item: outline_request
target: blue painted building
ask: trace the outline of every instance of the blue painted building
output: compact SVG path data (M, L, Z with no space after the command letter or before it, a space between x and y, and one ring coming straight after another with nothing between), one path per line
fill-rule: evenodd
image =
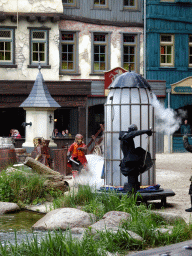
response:
M165 102L167 107L170 103L170 107L177 111L180 109L186 111L186 117L192 128L192 0L146 0L146 16L144 13L144 17L146 26L146 78L150 80L165 80L167 89L170 93L170 97L167 96ZM175 152L180 152L185 151L182 144L182 137L179 129L173 136L172 151Z

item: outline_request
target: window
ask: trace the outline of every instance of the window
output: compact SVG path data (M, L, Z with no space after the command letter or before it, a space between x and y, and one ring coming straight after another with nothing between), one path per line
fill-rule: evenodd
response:
M105 33L93 33L93 57L92 72L95 73L100 73L104 71L109 69L109 58L108 60L109 54L109 50L108 46L109 44L108 39L109 41L109 35Z
M136 0L124 0L124 6L126 7L135 6L135 4Z
M90 0L92 1L91 8L92 9L100 9L111 10L111 1L107 0Z
M174 36L172 35L168 35L164 34L160 36L160 65L163 66L174 66Z
M106 4L107 0L94 0L94 5L97 6L106 6Z
M192 67L192 35L190 35L189 38L189 67Z
M62 31L61 34L61 49L60 47L61 55L61 72L68 73L73 73L77 72L78 64L77 59L78 61L77 52L77 32L66 32Z
M123 0L123 10L133 10L133 11L138 9L138 0Z
M74 4L75 0L62 0L64 4Z
M14 53L15 49L14 34L14 29L2 28L0 28L0 65L9 65L14 64L15 60Z
M159 2L175 2L175 0L162 0Z
M64 7L75 8L76 8L79 0L62 0L62 2L64 6Z
M127 70L129 70L129 66L132 71L136 71L136 50L137 36L135 35L128 34L124 34L123 37L123 68Z
M35 29L31 29L30 34L30 47L31 51L30 52L30 65L35 66L37 66L39 61L40 61L42 66L46 66L49 65L49 58L48 54L49 50L48 47L49 35L48 30Z

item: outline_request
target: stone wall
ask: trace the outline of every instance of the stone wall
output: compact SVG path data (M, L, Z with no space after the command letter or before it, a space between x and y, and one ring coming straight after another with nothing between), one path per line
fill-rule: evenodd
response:
M62 0L0 0L0 11L7 12L16 12L33 13L57 13L63 13L63 9Z

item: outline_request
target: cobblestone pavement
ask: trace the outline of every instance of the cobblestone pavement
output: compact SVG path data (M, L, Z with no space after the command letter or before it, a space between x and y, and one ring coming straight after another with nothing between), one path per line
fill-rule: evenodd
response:
M161 188L168 189L172 189L176 195L172 197L167 197L167 204L165 208L159 210L162 211L178 214L183 217L186 222L192 221L192 213L185 212L185 208L186 209L191 207L191 203L189 193L188 195L190 183L189 179L192 175L192 153L174 153L170 154L156 154L156 184L160 184ZM150 256L148 255L155 256L165 255L176 256L192 256L192 240L191 240L175 244L168 246L143 251L135 252L131 252L126 255L129 256ZM161 208L160 201L154 201L156 208ZM186 246L190 246L188 251Z
M191 207L191 200L189 194L189 187L191 182L189 180L192 175L192 153L173 153L171 154L156 154L156 183L161 185L161 188L168 189L172 189L176 195L172 197L167 197L167 205L163 211L176 213L183 217L188 224L192 215L184 210Z

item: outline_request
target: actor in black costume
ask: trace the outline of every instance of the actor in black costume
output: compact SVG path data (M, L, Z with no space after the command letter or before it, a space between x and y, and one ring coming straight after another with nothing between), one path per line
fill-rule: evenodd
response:
M128 176L128 183L124 183L124 189L126 192L130 192L134 191L134 192L140 189L140 185L138 181L138 175L148 170L152 167L153 163L152 162L150 153L145 151L143 148L139 147L135 148L135 146L133 138L140 135L145 134L149 136L153 135L151 130L138 130L137 126L133 123L132 125L128 127L128 131L121 131L119 134L119 139L121 142L121 147L124 157L121 162L120 164L120 168L121 172L124 176Z
M184 134L183 139L184 148L188 151L192 153L192 145L190 145L188 141L188 137L189 136L185 135ZM190 179L191 183L189 189L189 194L191 197L191 208L184 210L187 212L192 212L192 176Z

